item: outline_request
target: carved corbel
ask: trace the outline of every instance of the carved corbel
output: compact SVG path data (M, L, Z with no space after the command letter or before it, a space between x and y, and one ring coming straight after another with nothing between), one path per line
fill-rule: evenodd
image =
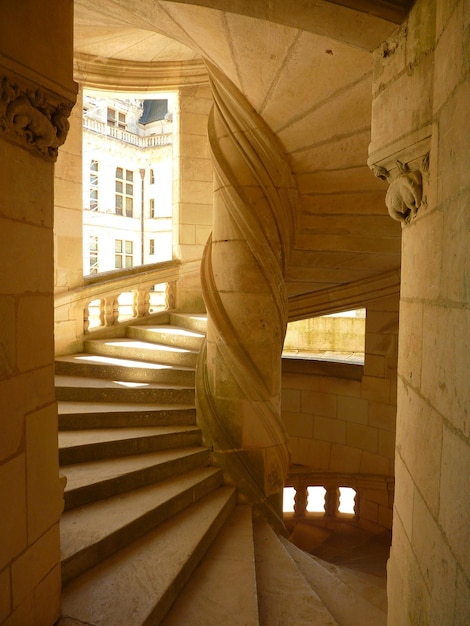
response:
M72 102L65 100L57 102L55 98L41 89L23 89L4 75L0 83L0 131L5 137L39 153L49 160L56 160L58 149L65 141L69 128L68 118L73 106Z
M413 169L410 168L409 164L396 160L397 172L394 174L384 167L373 165L371 169L375 176L389 183L389 187L385 198L385 202L390 216L394 219L404 223L408 223L415 218L419 210L426 202L423 193L423 174L427 174L429 163L429 152L421 160L418 166Z

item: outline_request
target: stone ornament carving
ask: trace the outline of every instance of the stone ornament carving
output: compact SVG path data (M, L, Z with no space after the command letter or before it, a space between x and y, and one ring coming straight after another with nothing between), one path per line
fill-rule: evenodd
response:
M393 219L404 223L408 223L415 218L420 207L425 203L423 197L423 172L428 172L429 152L421 161L420 168L412 170L409 165L398 160L395 161L397 166L398 174L393 176L390 171L383 167L377 166L372 166L372 170L375 176L389 183L389 187L386 194L385 201L389 214Z
M22 89L16 84L10 81L7 77L3 77L0 83L0 134L4 134L8 138L38 152L48 159L53 160L57 159L58 149L65 142L69 128L68 120L73 104L65 100L57 103L48 98L43 90Z

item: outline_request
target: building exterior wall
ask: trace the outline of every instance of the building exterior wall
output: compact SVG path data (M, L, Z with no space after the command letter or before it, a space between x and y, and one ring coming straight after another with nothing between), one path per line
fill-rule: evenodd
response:
M429 150L429 172L424 171L425 204L421 204L416 217L402 230L402 291L401 295L396 464L396 491L392 550L388 570L389 626L427 625L432 626L468 625L470 613L470 492L468 488L470 469L469 415L470 330L468 249L470 245L469 210L470 197L469 66L470 51L469 38L470 5L467 0L443 1L417 0L405 25L375 53L375 71L371 154L392 155L404 162L417 155L424 138Z
M69 110L75 98L75 87L72 81L72 1L51 0L46 11L38 11L36 1L27 0L2 6L0 67L1 107L10 100L10 117L4 117L4 107L0 113L3 122L0 138L0 230L2 271L0 275L0 404L1 408L0 461L0 623L49 626L58 618L60 609L60 571L59 520L63 505L63 486L59 480L57 441L57 410L54 387L53 302L54 279L53 236L54 163L48 143L44 146L38 128L52 129L47 120L28 98L28 94L37 94L54 110L59 103ZM32 115L37 124L30 138L10 126L11 114L17 107L26 109L26 116Z
M113 270L117 267L115 255L115 241L122 242L122 247L129 246L122 267L153 263L172 260L172 149L173 137L171 121L164 120L143 125L139 123L142 112L142 99L107 99L85 93L86 110L83 131L83 257L84 274ZM116 168L122 168L125 177L128 171L132 177L132 216L126 215L126 207L122 206L122 214L118 214L116 203ZM113 126L106 117L108 107L122 116L118 126ZM91 191L97 193L92 199ZM97 169L91 170L92 163Z

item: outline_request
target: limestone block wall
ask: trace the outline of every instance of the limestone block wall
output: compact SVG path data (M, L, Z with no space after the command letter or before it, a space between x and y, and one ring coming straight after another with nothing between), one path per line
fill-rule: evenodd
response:
M470 397L470 293L469 288L470 212L470 141L469 124L470 80L469 2L465 0L447 1L418 0L401 30L376 51L371 156L398 158L403 161L418 155L425 136L429 151L429 173L424 175L425 202L402 232L402 289L400 309L396 467L396 491L392 548L388 572L389 626L417 624L447 626L468 624L470 617L470 423L468 417Z
M174 205L173 214L174 223L173 230L173 256L183 261L190 261L201 259L204 247L212 228L213 169L207 131L208 118L213 102L209 83L196 86L183 86L179 92L179 104L176 116L176 134L173 155L174 160L173 167L174 177L173 200ZM178 284L177 305L179 310L204 311L198 270L195 274L188 273Z
M54 281L53 250L53 185L54 157L58 143L65 138L66 118L61 113L69 110L76 95L72 79L72 1L53 0L45 13L42 3L27 0L2 6L0 25L0 215L0 316L0 623L45 626L52 625L60 614L60 557L58 521L62 510L63 485L59 482L57 442L57 410L54 391L53 299ZM29 131L25 129L25 120L30 122Z
M393 478L396 405L396 369L398 346L398 295L373 302L367 306L366 325L365 366L329 362L284 360L282 382L282 416L288 433L292 465L303 466L305 472L339 473L353 475L369 474ZM375 532L392 527L391 503L386 489L363 492L360 507L361 523L363 527Z

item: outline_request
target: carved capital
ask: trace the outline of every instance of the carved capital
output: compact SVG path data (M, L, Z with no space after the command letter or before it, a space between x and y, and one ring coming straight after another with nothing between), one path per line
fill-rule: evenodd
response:
M0 80L0 132L5 138L41 155L48 160L55 161L57 157L59 147L65 142L69 128L68 118L70 114L74 103L60 98L48 91L36 86L21 86L19 82L4 75Z

